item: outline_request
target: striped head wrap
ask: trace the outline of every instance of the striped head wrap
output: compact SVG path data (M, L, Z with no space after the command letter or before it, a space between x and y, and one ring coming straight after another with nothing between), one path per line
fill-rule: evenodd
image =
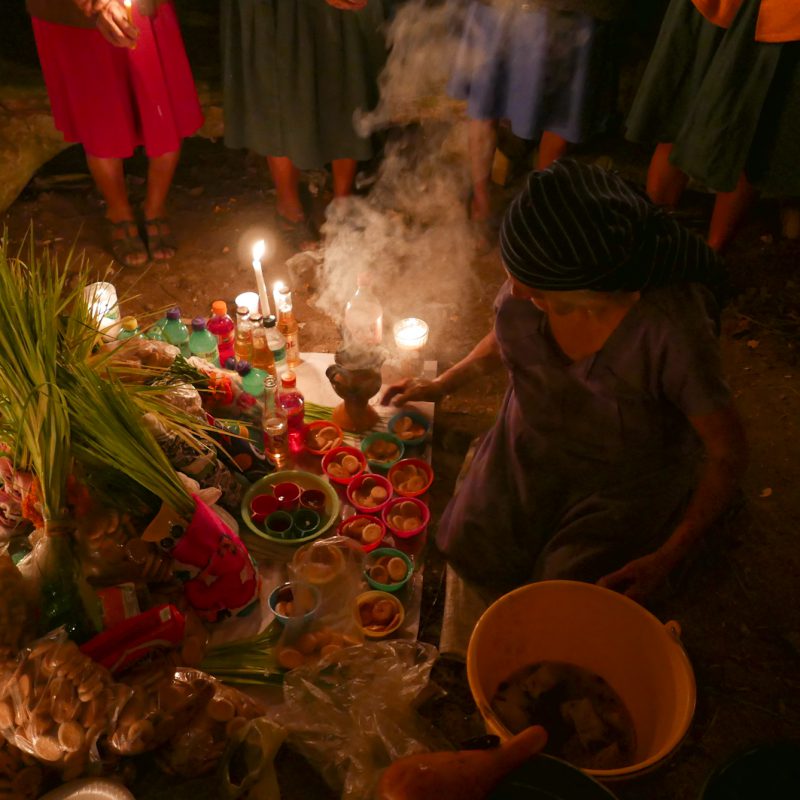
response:
M599 291L635 291L669 284L695 282L706 284L721 303L724 284L724 271L719 257L703 240L670 218L615 174L571 159L561 159L544 170L531 173L524 188L514 200L505 214L500 231L500 247L504 263L511 275L525 285L540 290L565 291L585 289Z

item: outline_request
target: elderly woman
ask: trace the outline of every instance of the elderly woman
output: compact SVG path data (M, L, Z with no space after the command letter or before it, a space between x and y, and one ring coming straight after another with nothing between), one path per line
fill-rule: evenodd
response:
M721 275L716 256L702 241L666 217L620 179L597 168L565 159L533 175L507 212L501 230L501 251L509 278L497 297L495 326L467 357L432 382L392 386L385 401L437 400L489 368L503 365L511 381L496 423L482 441L462 485L443 515L436 542L455 570L487 600L531 580L565 578L602 583L640 600L650 594L689 552L729 502L743 470L745 446L741 426L721 370L717 326Z
M202 126L203 118L172 2L168 0L133 0L129 13L121 0L26 0L55 123L67 141L82 144L92 176L105 202L113 255L120 264L130 267L143 266L148 260L167 261L175 255L175 245L166 216L167 198L180 153L181 141ZM142 145L148 158L147 188L142 208L142 232L131 205L126 186L123 161Z

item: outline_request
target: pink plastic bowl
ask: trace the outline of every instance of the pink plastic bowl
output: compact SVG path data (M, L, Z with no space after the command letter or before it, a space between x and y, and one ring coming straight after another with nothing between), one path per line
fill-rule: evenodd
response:
M388 505L391 500L393 492L392 486L388 479L382 476L371 473L362 473L351 480L347 489L347 496L348 500L354 507L358 511L365 514L378 514ZM366 481L384 487L387 492L387 498L381 503L375 506L363 506L355 499L354 495Z
M434 474L430 465L425 460L414 458L410 458L401 460L391 467L387 475L394 488L394 492L398 495L403 497L412 498L418 497L426 493L432 484L434 478ZM393 476L405 466L414 466L424 471L427 476L426 481L422 489L412 492L403 491L396 486L394 482Z
M416 498L396 497L386 504L382 512L382 519L386 525L387 529L394 535L401 538L410 538L418 535L424 531L429 523L430 519L430 512L427 506L423 502ZM421 514L422 524L416 528L411 530L399 530L390 523L393 508L403 503L412 503L417 506Z
M340 522L338 529L339 535L350 539L359 546L363 552L370 552L381 546L386 533L386 527L384 523L381 519L369 514L358 513L348 517ZM374 542L369 544L365 544L343 532L344 528L350 523L358 519L364 519L379 526L381 530L381 535L379 539Z

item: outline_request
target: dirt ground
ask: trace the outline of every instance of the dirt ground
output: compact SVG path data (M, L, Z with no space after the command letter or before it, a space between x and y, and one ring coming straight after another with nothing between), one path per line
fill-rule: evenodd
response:
M762 200L727 256L735 297L725 312L722 345L725 366L749 435L751 456L741 498L652 610L661 620L678 620L698 684L698 708L687 739L670 761L648 776L611 787L622 800L690 800L697 797L709 774L733 755L754 744L781 739L800 741L800 551L797 532L800 521L800 275L800 243L780 239L776 202ZM33 219L36 244L64 255L73 244L89 261L96 275L110 278L124 299L125 313L141 314L178 303L187 317L206 314L213 298L232 300L239 292L253 289L252 270L240 244L258 230L274 230L274 197L263 164L241 152L227 151L220 142L188 140L171 198L172 220L181 251L169 265L126 271L113 266L105 249L101 201L91 187L80 150L72 147L40 171L2 220L14 243L21 240ZM435 420L434 463L438 478L432 500L436 516L445 506L470 439L490 426L505 387L501 378L467 388L442 403ZM497 249L463 268L475 276L469 298L433 332L425 356L437 359L442 370L465 354L490 325L491 300L503 279ZM455 744L483 732L459 664L438 665L433 677L448 693L423 710ZM293 286L303 349L333 351L340 341L333 323L313 306L314 280ZM441 564L432 552L426 581L422 637L436 643L444 598ZM284 798L328 798L331 794L288 754L279 761ZM641 176L647 154L613 139L585 157L609 157L631 174ZM179 788L151 786L141 798L204 796L199 782ZM136 159L130 164L129 183L134 198L142 196L144 163ZM710 197L694 193L687 198L687 212L707 218ZM274 278L288 275L281 264L290 254L285 248L277 255ZM513 192L514 185L497 193L498 210ZM316 200L320 214L324 192Z

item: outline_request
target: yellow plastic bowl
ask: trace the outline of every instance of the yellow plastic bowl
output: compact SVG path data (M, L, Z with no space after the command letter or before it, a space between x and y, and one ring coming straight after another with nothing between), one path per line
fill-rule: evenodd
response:
M467 671L470 690L489 731L504 740L513 736L489 707L499 684L520 668L543 660L565 662L593 671L605 679L622 699L631 715L636 730L637 750L635 763L619 769L584 771L601 781L634 777L664 761L678 747L689 727L695 710L696 686L692 668L679 639L680 627L674 622L661 623L655 616L627 597L592 584L569 581L545 581L524 586L501 597L485 611L475 627L468 646Z

